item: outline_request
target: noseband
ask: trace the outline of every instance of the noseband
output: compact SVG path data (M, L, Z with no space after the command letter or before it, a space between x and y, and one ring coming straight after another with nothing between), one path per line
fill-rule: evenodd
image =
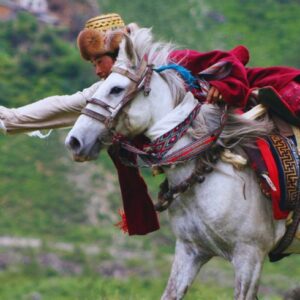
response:
M121 110L125 106L132 100L133 100L140 91L143 91L145 96L148 96L151 90L150 85L151 79L153 72L153 65L148 65L146 58L143 58L137 68L137 72L133 73L126 69L118 67L113 67L112 72L121 74L131 80L131 82L127 89L123 98L114 106L112 106L105 102L96 98L92 98L86 102L97 105L103 108L108 114L108 116L99 113L87 108L82 109L81 113L86 115L100 122L105 124L108 129L112 129L113 125L113 122Z

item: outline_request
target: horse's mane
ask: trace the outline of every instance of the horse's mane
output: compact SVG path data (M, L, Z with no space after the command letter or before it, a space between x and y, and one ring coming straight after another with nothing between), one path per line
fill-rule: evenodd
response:
M259 120L250 120L245 118L241 115L237 114L234 109L228 109L226 123L217 142L221 146L225 148L233 148L238 145L241 146L254 147L254 141L258 138L264 137L268 135L273 131L274 127L273 123L267 115ZM222 110L218 105L204 104L201 108L200 112L194 121L193 126L189 132L190 136L196 139L211 132L220 126Z
M252 120L248 120L236 114L233 110L229 109L226 124L219 138L218 142L221 146L231 148L237 144L240 146L253 144L253 140L259 137L265 136L271 132L273 125L269 119ZM130 36L132 43L133 50L136 54L138 61L142 60L146 56L149 64L153 64L156 68L172 63L169 58L171 53L178 47L174 44L159 41L154 43L151 28L142 28L133 32ZM199 114L193 123L193 127L188 133L194 138L198 138L210 132L218 126L219 126L221 111L217 105L208 105L204 104ZM167 82L176 105L180 104L186 93L184 82L180 75L175 70L166 70L160 74ZM126 52L119 55L117 63L126 61Z
M142 57L147 57L148 63L154 65L154 67L159 67L164 66L170 64L170 55L177 47L174 43L158 41L153 41L153 36L151 28L141 28L134 31L130 34L130 38L132 42L133 48L136 54L139 62L144 58ZM166 70L159 74L167 83L170 89L175 105L178 105L181 101L186 93L184 82L181 76L176 72L172 70ZM118 61L122 63L126 58L126 52L124 57L121 52L116 63L118 65Z

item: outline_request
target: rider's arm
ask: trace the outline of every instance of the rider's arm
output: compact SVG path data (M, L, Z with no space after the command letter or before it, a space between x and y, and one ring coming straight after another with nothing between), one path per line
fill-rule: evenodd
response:
M243 107L245 105L246 97L249 91L246 69L243 64L237 56L229 52L221 51L217 50L209 52L204 52L204 53L192 50L177 50L172 53L171 60L176 62L190 70L194 76L219 62L227 62L231 64L232 68L230 73L224 78L217 80L209 80L209 84L222 95L223 100L232 105Z
M34 131L35 130L59 128L72 126L78 117L82 108L86 105L86 101L93 95L101 83L100 81L85 89L72 95L54 96L49 97L21 107L11 109L1 106L0 107L0 129L9 134Z

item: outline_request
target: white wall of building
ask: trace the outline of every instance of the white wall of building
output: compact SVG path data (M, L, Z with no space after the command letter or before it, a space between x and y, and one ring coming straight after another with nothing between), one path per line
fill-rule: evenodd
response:
M47 13L48 11L48 5L47 0L18 0L19 5L23 8L34 13L39 13L37 14L43 13Z

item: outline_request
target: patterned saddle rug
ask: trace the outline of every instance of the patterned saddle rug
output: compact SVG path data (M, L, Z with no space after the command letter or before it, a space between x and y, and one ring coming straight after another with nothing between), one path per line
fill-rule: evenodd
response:
M274 185L273 189L269 188L269 195L272 200L273 206L273 210L275 219L282 219L286 218L289 212L295 209L297 201L300 201L300 167L299 154L298 156L296 140L279 135L272 135L263 140L259 140L257 143L265 163L270 178Z
M284 236L276 246L269 254L269 258L271 262L277 261L290 254L284 254L284 252L291 244L295 236L300 219L300 174L299 157L296 142L294 139L284 137L280 135L272 135L265 139L258 140L257 143L260 150L270 178L274 186L269 189L268 195L272 200L274 219L286 219L290 212L293 212L292 222L288 225Z
M292 210L295 208L297 200L299 199L300 184L299 175L299 157L297 151L297 147L294 140L289 138L283 137L279 135L271 135L268 140L274 158L277 165L279 178L279 182L281 194L280 201L279 205L282 210Z

